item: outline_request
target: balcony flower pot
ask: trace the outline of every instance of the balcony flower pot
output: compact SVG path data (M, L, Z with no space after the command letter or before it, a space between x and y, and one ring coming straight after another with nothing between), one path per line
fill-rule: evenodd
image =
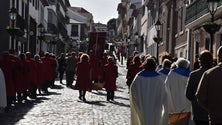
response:
M219 31L219 30L221 26L221 25L211 22L207 22L209 23L205 23L203 26L203 27L207 33L208 32L209 34L213 34L218 31Z
M18 27L13 27L9 26L7 27L6 28L7 32L12 36L23 36L24 34L24 32Z

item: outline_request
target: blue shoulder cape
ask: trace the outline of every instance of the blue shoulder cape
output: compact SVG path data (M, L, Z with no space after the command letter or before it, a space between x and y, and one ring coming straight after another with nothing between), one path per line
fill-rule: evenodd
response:
M166 75L168 75L168 74L170 70L171 69L162 68L158 71Z
M154 77L160 75L160 74L155 71L143 70L139 72L138 75L138 76L149 77Z
M184 68L179 68L181 67L173 69L173 72L177 72L176 73L184 76L189 77L189 75L190 71Z

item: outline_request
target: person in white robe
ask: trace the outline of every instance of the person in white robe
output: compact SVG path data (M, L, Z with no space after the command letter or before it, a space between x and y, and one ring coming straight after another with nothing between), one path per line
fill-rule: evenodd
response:
M0 67L0 108L4 109L7 105L7 98L6 93L5 80L4 75Z
M131 118L131 125L167 125L168 123L168 107L166 87L162 78L160 74L156 72L156 68L157 66L155 61L152 57L148 57L150 58L147 58L144 65L144 69L138 73L137 74L134 79L131 85L130 90L130 98Z
M169 113L175 113L190 112L191 110L191 104L188 99L187 99L185 94L186 90L187 83L189 76L190 71L188 70L190 63L189 61L183 58L179 58L175 63L176 67L171 70L168 75L166 79L165 84L166 84L169 95Z

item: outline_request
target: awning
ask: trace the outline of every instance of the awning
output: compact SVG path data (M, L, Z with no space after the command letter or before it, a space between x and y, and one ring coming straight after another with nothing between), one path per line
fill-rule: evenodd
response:
M68 9L68 14L70 18L70 21L75 21L73 20L77 21L79 23L83 23L87 24L89 21L90 20L86 17L77 12L74 11L70 9ZM70 22L70 23L71 23L72 22Z

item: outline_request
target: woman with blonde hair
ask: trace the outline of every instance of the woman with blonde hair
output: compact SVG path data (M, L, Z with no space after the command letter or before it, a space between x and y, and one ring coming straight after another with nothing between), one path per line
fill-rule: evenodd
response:
M85 101L86 101L85 95L86 93L86 91L91 91L92 77L92 70L91 66L89 62L90 59L88 54L82 54L80 58L80 62L78 64L77 62L76 70L76 74L77 78L75 86L75 89L79 90L79 99Z

